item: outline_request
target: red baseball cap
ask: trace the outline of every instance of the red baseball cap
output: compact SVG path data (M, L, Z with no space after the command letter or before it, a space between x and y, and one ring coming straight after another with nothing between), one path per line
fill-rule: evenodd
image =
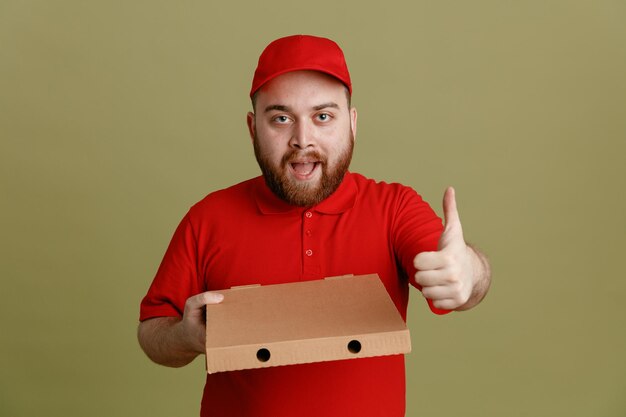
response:
M260 56L254 76L250 93L250 98L262 86L273 78L288 72L300 70L314 70L329 74L345 84L352 95L352 87L350 77L343 53L340 47L332 40L325 38L308 35L293 35L275 40L266 47Z

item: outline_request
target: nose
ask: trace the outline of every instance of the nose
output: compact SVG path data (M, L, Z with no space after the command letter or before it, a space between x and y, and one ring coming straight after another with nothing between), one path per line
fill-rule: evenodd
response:
M292 148L304 150L305 149L314 146L314 134L310 126L306 122L302 121L298 121L298 122L294 124L291 137L289 144Z

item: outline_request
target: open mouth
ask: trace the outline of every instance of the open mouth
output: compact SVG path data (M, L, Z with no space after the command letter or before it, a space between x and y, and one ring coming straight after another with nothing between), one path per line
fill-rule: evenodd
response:
M307 179L311 177L317 168L320 164L320 162L314 161L309 161L305 162L292 162L289 164L293 172L297 178L302 179Z

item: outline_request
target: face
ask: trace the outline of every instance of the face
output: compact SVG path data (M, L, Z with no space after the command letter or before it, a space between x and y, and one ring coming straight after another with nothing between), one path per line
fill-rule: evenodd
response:
M279 197L291 204L301 206L312 206L322 201L336 190L348 169L351 160L356 130L357 110L349 107L346 87L334 78L316 71L295 71L276 77L261 88L257 93L254 113L249 113L247 118L256 158L270 189Z

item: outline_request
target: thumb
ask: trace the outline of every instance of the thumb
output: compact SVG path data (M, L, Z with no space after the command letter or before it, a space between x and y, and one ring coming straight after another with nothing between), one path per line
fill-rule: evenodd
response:
M440 250L447 246L452 242L459 239L463 240L463 233L459 215L458 213L455 195L455 191L453 187L448 187L445 192L443 200L443 207L445 227L439 244Z
M223 294L211 292L205 292L190 297L187 299L184 308L184 316L202 316L204 307L209 304L217 304L221 302L224 298Z
M444 219L446 228L455 226L460 224L460 220L457 208L455 193L455 189L452 187L448 187L445 192L443 201Z

